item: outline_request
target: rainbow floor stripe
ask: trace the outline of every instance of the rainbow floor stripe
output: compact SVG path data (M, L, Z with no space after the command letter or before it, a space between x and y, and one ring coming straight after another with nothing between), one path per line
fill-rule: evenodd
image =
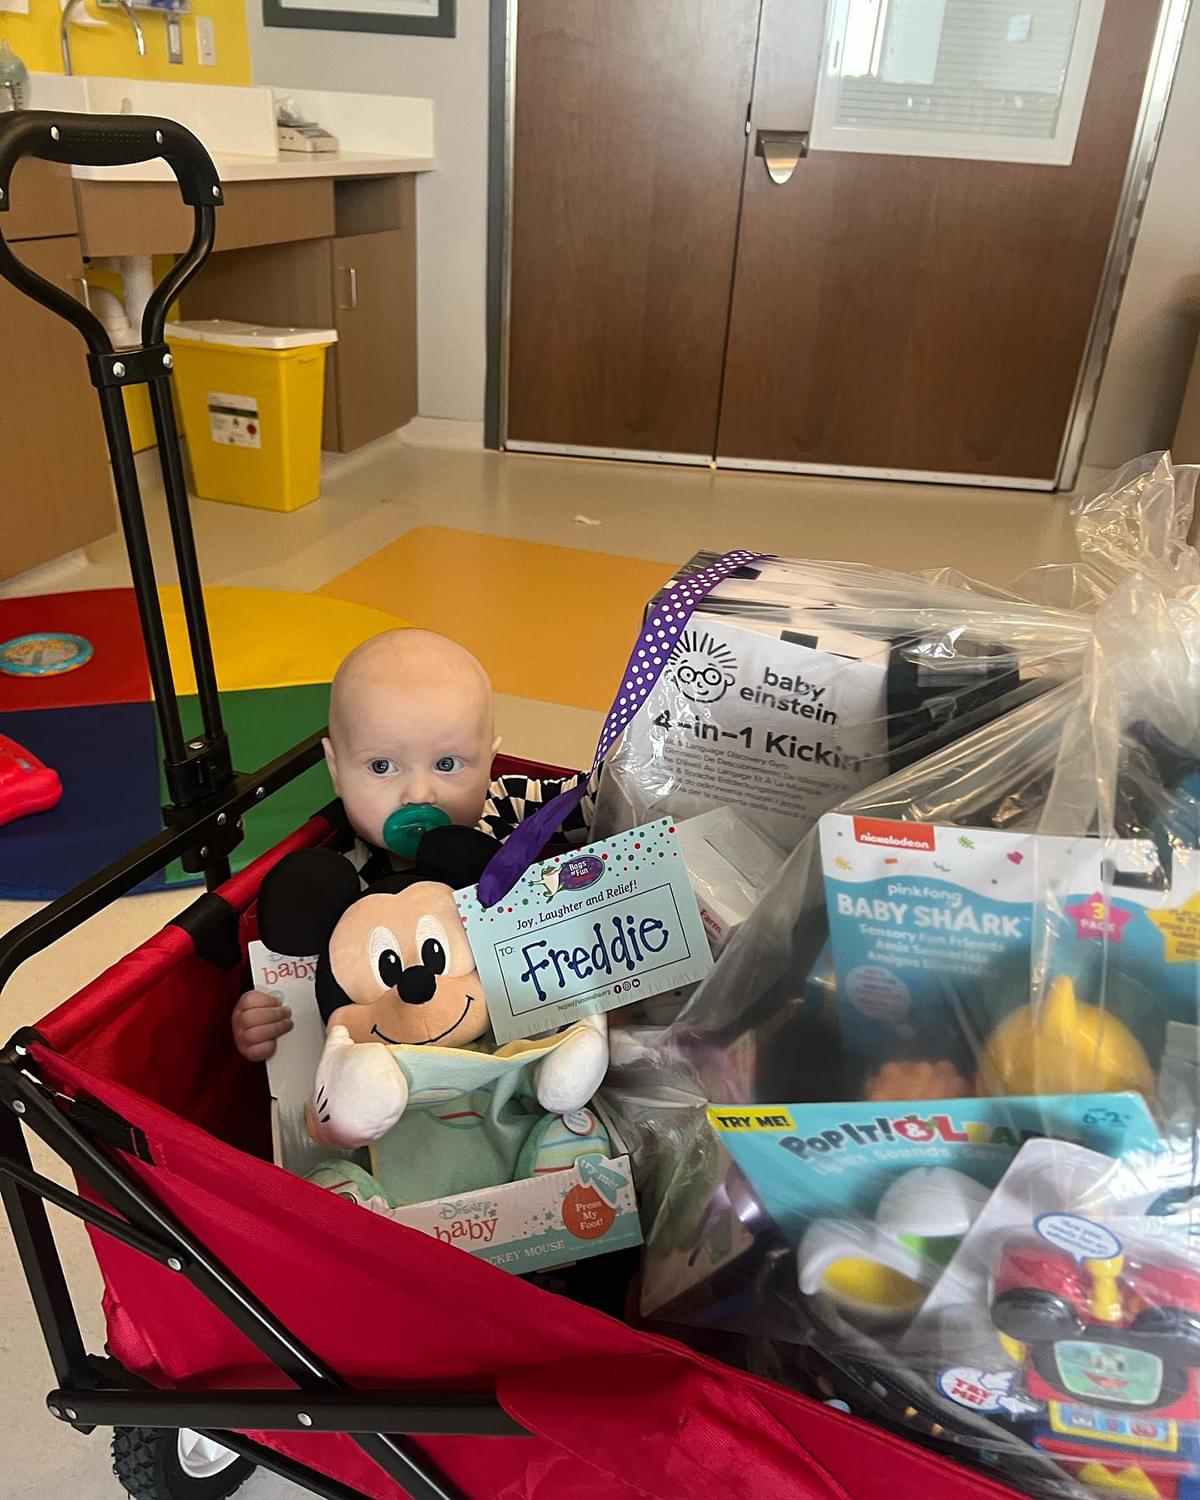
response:
M96 647L91 661L76 671L50 678L0 676L0 732L10 736L58 771L65 791L56 809L0 827L0 896L51 899L162 829L161 750L132 590L105 590L0 601L0 641L36 630L68 631L85 636ZM375 609L313 595L221 588L205 590L223 708L236 766L252 771L320 727L326 719L329 681L340 658L362 639L406 622ZM239 868L283 837L332 796L323 766L310 771L247 818L247 837L235 856ZM201 727L178 590L164 588L161 596L186 732ZM175 866L144 888L180 884L192 879Z

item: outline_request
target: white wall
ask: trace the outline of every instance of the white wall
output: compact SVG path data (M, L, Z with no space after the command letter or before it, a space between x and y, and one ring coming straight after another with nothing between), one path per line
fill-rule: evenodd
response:
M1186 384L1200 326L1200 0L1194 0L1144 214L1101 385L1083 463L1110 469L1143 452L1169 446Z
M419 404L422 415L480 421L483 415L485 372L488 44L487 0L459 0L455 39L263 27L260 0L247 0L255 82L269 85L433 98L437 170L418 179Z

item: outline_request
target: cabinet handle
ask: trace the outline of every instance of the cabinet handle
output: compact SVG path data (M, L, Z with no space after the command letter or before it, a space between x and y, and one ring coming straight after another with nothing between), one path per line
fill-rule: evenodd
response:
M355 267L342 267L348 278L348 289L349 301L338 305L344 310L355 310L358 305L358 292L357 271Z

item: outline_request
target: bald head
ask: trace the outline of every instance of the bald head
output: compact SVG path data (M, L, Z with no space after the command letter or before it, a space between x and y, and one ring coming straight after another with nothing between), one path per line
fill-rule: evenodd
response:
M419 629L394 629L368 639L350 652L338 667L331 688L329 717L330 735L336 744L361 717L365 702L382 693L391 703L398 694L418 699L430 694L446 694L486 702L489 716L492 710L492 686L484 668L468 650L445 636Z
M457 643L429 631L412 629L388 631L361 644L340 664L332 683L326 756L334 785L358 834L372 844L382 844L382 824L395 809L412 804L441 806L454 822L472 826L480 819L495 747L492 688L484 668L473 655Z

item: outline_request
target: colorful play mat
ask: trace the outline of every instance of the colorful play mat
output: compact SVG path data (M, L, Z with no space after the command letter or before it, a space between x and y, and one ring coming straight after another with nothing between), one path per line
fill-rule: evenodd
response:
M122 589L0 600L0 640L44 630L80 635L93 644L92 658L76 670L52 676L0 676L0 730L59 772L64 792L58 807L0 827L0 897L52 898L162 830L162 758L133 591ZM224 715L236 766L253 771L321 727L327 718L329 681L338 662L353 646L377 632L407 623L394 615L333 599L276 591L214 588L205 591ZM238 868L281 839L332 796L325 768L315 767L247 816L246 840L235 853ZM201 730L179 591L166 587L160 593L186 734ZM148 883L145 889L193 882L178 865Z
M237 768L254 771L325 724L329 682L338 663L355 645L380 631L409 623L453 635L481 657L498 692L596 710L606 709L643 606L669 574L668 565L429 526L412 531L312 594L220 587L205 590L225 722ZM60 774L64 792L58 807L0 827L0 897L52 899L161 830L162 759L133 592L117 589L0 600L0 642L40 633L79 637L92 645L92 656L76 669L52 675L0 675L0 729ZM325 769L319 765L247 815L246 838L233 857L238 869L278 841L333 796ZM165 587L160 593L186 734L200 731L200 721L179 591ZM192 883L178 865L143 888Z

